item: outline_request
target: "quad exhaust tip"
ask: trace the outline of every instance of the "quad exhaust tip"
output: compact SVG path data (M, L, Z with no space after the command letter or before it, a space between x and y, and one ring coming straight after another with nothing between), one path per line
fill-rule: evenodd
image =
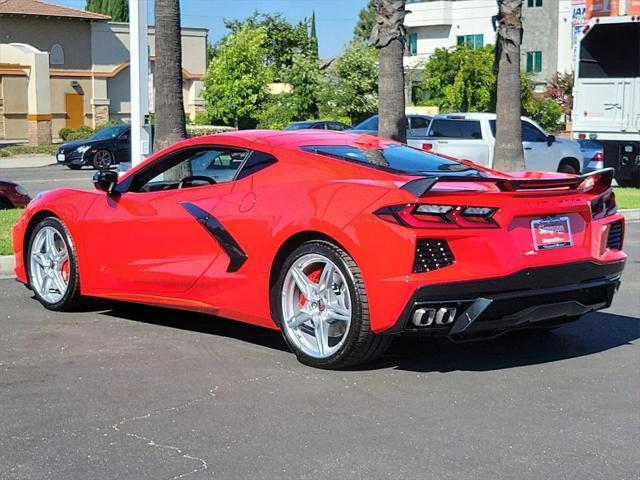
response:
M415 310L412 316L412 322L415 327L445 326L453 323L456 315L456 308L443 308L419 308Z

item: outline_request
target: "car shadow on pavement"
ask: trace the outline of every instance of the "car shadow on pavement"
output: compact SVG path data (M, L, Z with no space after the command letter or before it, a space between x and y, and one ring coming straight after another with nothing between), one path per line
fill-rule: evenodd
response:
M378 360L361 366L356 369L363 371L389 368L419 372L487 371L554 362L593 354L629 344L640 337L640 318L598 312L587 315L579 321L564 325L553 331L531 329L508 333L493 339L472 342L454 343L444 338L408 337L397 337L387 353ZM215 316L126 303L114 302L101 314L113 317L217 336L226 337L280 351L289 351L279 332Z
M640 337L640 318L598 312L587 315L576 322L564 325L553 331L535 329L523 330L507 333L494 339L462 343L454 343L446 339L429 339L422 337L409 337L399 338L392 346L386 355L372 365L366 366L362 369L391 368L419 372L486 371L549 363L594 354L629 344Z
M289 351L280 332L211 315L197 313L130 303L110 301L102 304L107 310L101 310L101 314L113 317L167 327L223 337L231 338L280 351Z

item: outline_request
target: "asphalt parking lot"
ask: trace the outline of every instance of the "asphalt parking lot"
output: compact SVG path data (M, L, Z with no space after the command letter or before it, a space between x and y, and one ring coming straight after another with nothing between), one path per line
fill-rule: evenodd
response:
M0 282L0 479L87 479L324 478L367 479L377 478L436 479L637 479L640 466L638 451L640 432L638 397L640 390L639 315L640 224L630 224L625 248L630 255L622 287L612 307L550 333L520 332L487 342L456 344L438 340L399 339L383 359L358 371L336 372L315 370L298 364L277 333L213 317L127 304L104 304L92 311L70 314L46 312L32 297L29 291L11 279Z

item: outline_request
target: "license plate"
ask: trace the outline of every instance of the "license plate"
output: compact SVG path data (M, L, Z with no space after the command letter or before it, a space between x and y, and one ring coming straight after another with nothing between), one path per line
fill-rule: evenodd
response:
M569 247L572 245L572 238L569 217L550 217L552 218L536 219L531 221L532 234L534 246L536 250L547 250L556 248Z
M61 162L65 161L65 154L59 154L57 155L57 159L60 163Z

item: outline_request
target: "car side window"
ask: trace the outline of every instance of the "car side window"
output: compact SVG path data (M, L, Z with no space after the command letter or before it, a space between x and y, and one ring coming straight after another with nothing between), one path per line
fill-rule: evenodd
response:
M522 128L522 141L527 142L546 142L547 140L546 135L533 125L531 123L524 121L521 122Z
M479 140L483 138L480 123L479 121L471 120L437 119L431 123L429 135L436 138L474 139Z
M129 141L130 139L130 133L128 130L120 135L119 140L124 141Z
M325 129L325 124L321 122L315 124L310 128L315 129Z
M190 148L169 154L166 159L158 159L156 167L142 173L131 189L132 191L145 192L185 188L229 182L233 180L249 154L247 150L224 147L203 147L198 148Z
M329 130L338 131L343 131L347 128L345 125L338 122L329 122L327 123L327 127Z

